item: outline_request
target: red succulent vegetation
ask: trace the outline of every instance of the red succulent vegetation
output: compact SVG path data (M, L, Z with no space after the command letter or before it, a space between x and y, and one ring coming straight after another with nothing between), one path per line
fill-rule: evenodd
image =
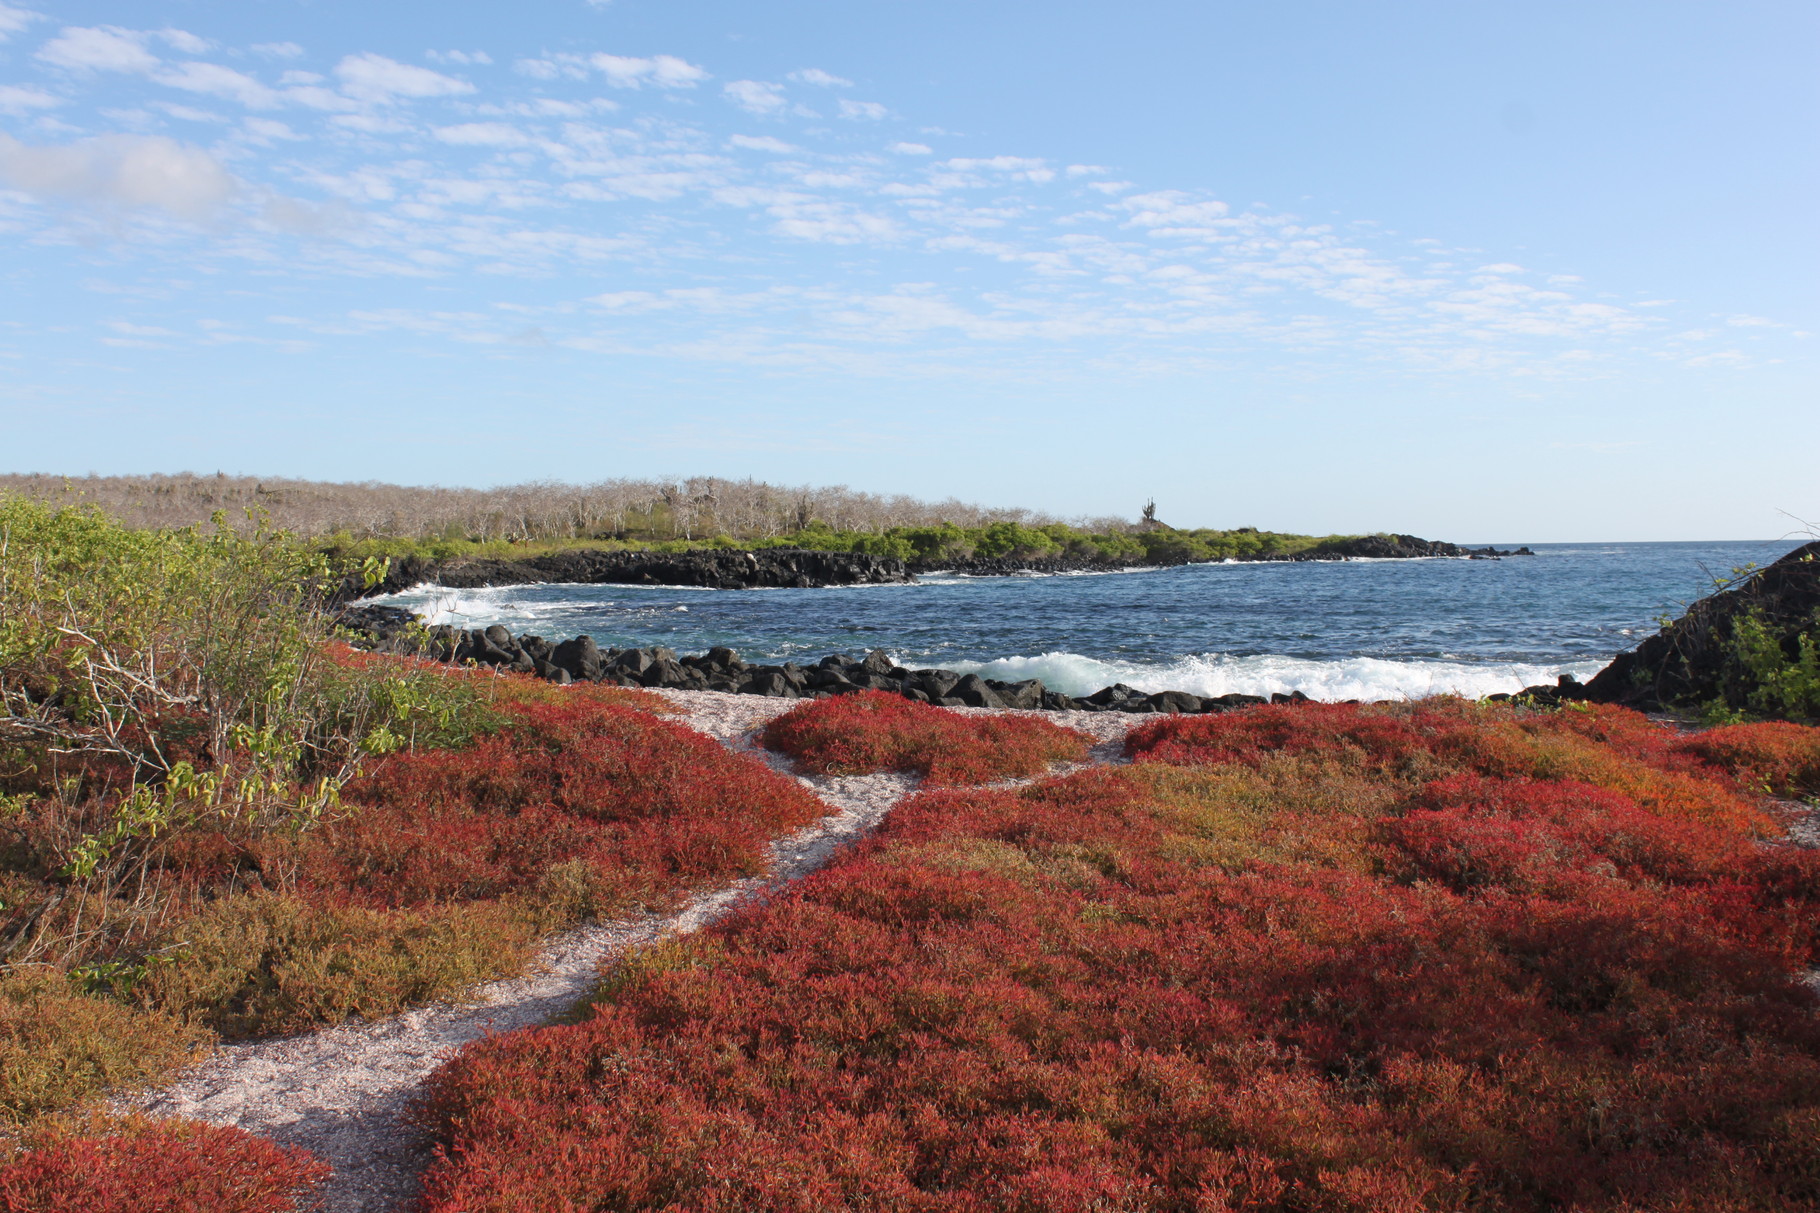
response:
M1133 738L1142 761L1005 790L929 790L899 808L872 842L786 896L624 967L587 1021L494 1038L465 1050L437 1075L425 1114L447 1141L425 1191L430 1213L557 1209L1386 1211L1791 1211L1820 1203L1820 1010L1798 971L1813 958L1820 883L1812 857L1752 839L1764 820L1727 773L1621 716L1568 720L1439 702L1402 709L1292 708L1155 722Z
M977 784L1044 773L1053 762L1083 760L1093 740L1089 736L1030 715L966 715L880 691L867 692L805 703L772 720L762 736L766 747L788 754L805 769L819 773L857 774L890 770L918 774L934 785Z
M766 844L780 833L813 820L825 810L802 786L692 730L631 708L572 694L551 702L508 703L506 727L464 749L419 752L395 757L348 790L363 810L319 832L302 854L302 878L310 887L377 907L483 900L531 890L557 865L582 864L606 889L600 909L671 897L689 884L755 873L762 866Z
M1718 727L1683 739L1681 747L1688 753L1784 795L1820 796L1820 729L1783 722L1766 722Z
M1431 700L1408 705L1273 705L1222 715L1164 717L1131 732L1126 752L1138 761L1192 766L1213 763L1257 764L1273 753L1311 754L1390 776L1430 778L1463 771L1510 778L1570 779L1624 794L1652 813L1698 820L1767 836L1780 831L1751 793L1706 764L1702 755L1634 710L1600 705L1573 705L1559 712L1535 713L1452 700Z
M0 1167L0 1213L277 1213L289 1213L314 1207L307 1190L327 1176L329 1168L300 1150L281 1147L244 1131L195 1122L130 1120L84 1132L48 1132L30 1149Z

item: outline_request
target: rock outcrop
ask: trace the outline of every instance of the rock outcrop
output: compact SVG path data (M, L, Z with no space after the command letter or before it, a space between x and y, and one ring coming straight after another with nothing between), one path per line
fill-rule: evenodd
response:
M1785 668L1798 675L1805 655L1820 647L1820 541L1798 548L1732 586L1692 604L1685 614L1630 651L1620 654L1574 697L1650 710L1687 709L1719 704L1734 710L1802 719L1820 716L1820 702L1803 711L1799 697L1789 702L1777 688L1766 686L1761 667L1764 658L1773 663L1778 650ZM1745 655L1754 647L1757 661Z
M514 560L466 559L438 562L415 557L393 562L385 579L369 589L350 589L350 596L372 596L399 592L427 582L458 589L539 583L668 585L718 589L791 588L898 583L912 580L902 561L863 554L777 548L750 551L704 550L675 553L578 549Z
M1332 540L1295 554L1276 553L1233 557L1240 563L1324 562L1357 559L1405 559L1428 558L1494 559L1535 555L1527 546L1505 551L1491 547L1473 549L1442 541L1427 540L1407 535L1371 535ZM968 576L996 576L1082 572L1106 572L1145 567L1172 567L1194 562L1186 557L1134 556L1117 558L1062 556L1040 557L1004 557L912 562L908 571L919 575L937 571Z

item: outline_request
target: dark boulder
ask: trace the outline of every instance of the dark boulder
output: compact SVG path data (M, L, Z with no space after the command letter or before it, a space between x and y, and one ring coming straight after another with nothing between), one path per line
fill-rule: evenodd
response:
M1150 703L1157 711L1175 713L1198 713L1203 710L1202 701L1198 696L1178 691L1161 691L1148 696Z
M1006 706L991 685L974 674L969 674L960 678L947 696L942 697L943 701L951 699L964 706L998 708Z
M617 674L635 679L642 679L643 675L652 666L654 659L652 653L648 650L635 648L623 651L612 662L612 668Z
M918 669L910 671L908 679L909 684L922 691L933 699L939 699L949 694L960 681L962 676L955 672L943 669Z
M992 685L1005 707L1023 710L1036 710L1042 708L1046 691L1043 683L1035 678L1010 684L999 683Z
M575 679L593 679L599 676L602 662L601 654L592 636L583 635L557 643L549 659L552 664L566 671Z
M1133 699L1145 699L1144 694L1123 683L1117 683L1099 690L1086 697L1086 701L1101 707L1114 707Z
M643 686L648 688L671 687L679 686L687 680L684 667L672 656L653 660L642 673L640 680Z

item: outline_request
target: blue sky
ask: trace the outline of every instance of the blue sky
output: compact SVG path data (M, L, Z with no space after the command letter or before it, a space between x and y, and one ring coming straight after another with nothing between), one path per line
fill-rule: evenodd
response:
M1131 513L1152 496L1166 521L1330 532L1395 529L1469 540L1768 537L1820 519L1815 206L1820 10L1807 3L1014 3L643 0L461 3L223 0L0 3L0 468L71 473L192 470L458 484L684 473L747 476L1038 507L1063 515Z

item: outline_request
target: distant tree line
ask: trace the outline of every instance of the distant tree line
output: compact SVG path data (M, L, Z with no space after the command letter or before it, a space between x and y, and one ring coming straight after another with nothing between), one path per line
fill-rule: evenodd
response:
M1002 522L1033 528L1058 522L1052 515L1020 508L988 508L951 499L938 502L831 487L779 486L759 481L699 477L643 480L613 479L583 485L543 481L486 489L402 486L369 481L352 483L182 473L169 475L64 477L52 475L0 474L0 489L54 504L92 504L129 527L170 530L205 522L219 511L238 526L252 514L306 539L395 540L481 545L612 540L640 543L729 539L756 544L819 528L838 533L881 533L903 527L952 526L971 530ZM1132 524L1117 518L1076 519L1081 529L1109 533L1128 531Z

